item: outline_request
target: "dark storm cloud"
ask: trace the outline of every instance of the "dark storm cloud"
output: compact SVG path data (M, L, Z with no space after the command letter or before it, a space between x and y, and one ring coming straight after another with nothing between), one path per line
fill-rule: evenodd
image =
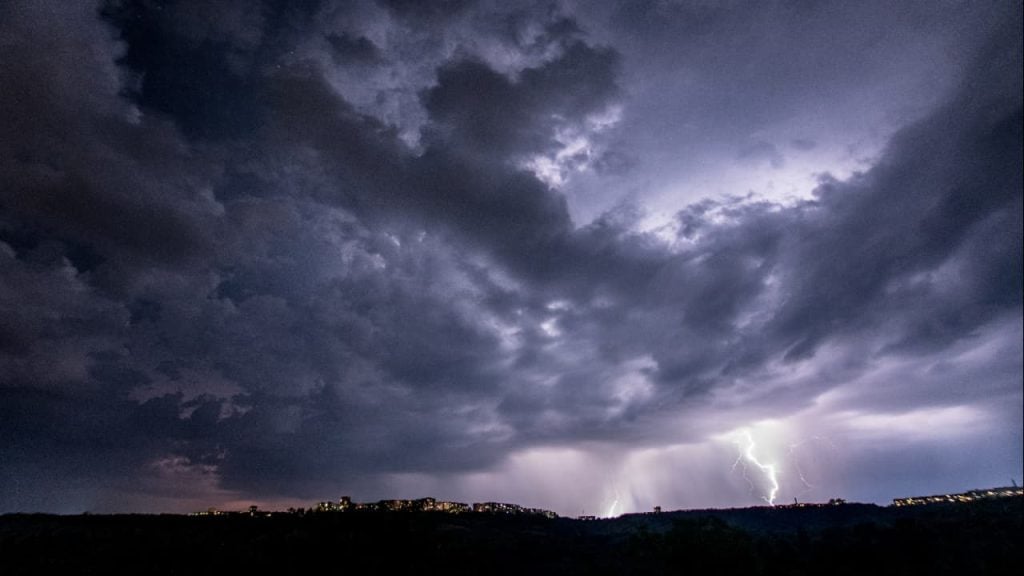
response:
M425 108L447 144L505 157L531 152L543 151L551 147L555 129L561 124L571 125L582 121L587 115L602 110L615 94L615 54L609 49L597 49L578 42L570 44L561 56L544 66L524 70L515 81L479 62L457 62L438 71L438 85L425 95Z
M435 2L417 2L413 0L381 0L380 4L399 15L421 19L445 19L459 13L473 4L472 0L443 0Z
M3 157L0 173L9 185L5 193L3 221L5 233L18 236L26 249L45 239L65 243L70 252L87 252L109 260L112 268L129 268L141 260L179 266L211 246L209 227L217 208L206 187L212 168L189 154L170 123L138 116L138 111L129 103L118 99L120 70L113 63L121 51L89 10L79 7L11 6L5 34L9 57L2 70L6 88L0 96L6 114L0 137ZM32 41L37 33L48 34L47 50L41 50Z
M227 3L214 5L115 3L99 8L39 2L5 5L0 24L6 57L0 67L0 173L5 183L0 202L0 464L0 509L79 510L135 490L147 498L193 498L223 490L249 497L322 497L338 489L369 488L391 473L444 474L491 469L517 450L598 441L646 447L666 440L668 423L682 415L695 422L685 440L700 440L704 413L721 401L764 411L804 406L818 393L858 380L872 363L937 356L996 326L1019 321L1021 301L1021 95L1019 29L997 30L958 91L926 117L900 130L872 167L843 181L823 175L812 198L784 205L752 196L694 202L674 216L675 238L642 231L643 201L622 204L590 222L573 222L565 196L529 169L533 158L558 154L566 138L628 99L620 52L592 40L571 15L541 4L497 13L469 2L345 6ZM786 389L748 389L747 380L775 380L785 367L813 361L828 346L845 348L846 358L824 360L812 383L796 378ZM728 159L786 167L778 146L747 134ZM907 384L897 391L902 407L955 401L956 382L934 394ZM611 147L592 165L598 173L625 174L639 165L632 152ZM1014 394L1020 362L1000 366L986 392L990 399ZM719 23L713 11L693 21L695 35ZM945 372L969 379L979 368L962 363ZM796 139L794 156L815 150L815 142ZM358 69L368 82L352 87L348 69ZM885 405L864 390L860 402ZM380 78L401 78L400 90Z
M333 56L344 63L355 62L360 63L373 62L380 58L379 51L372 41L363 36L353 38L346 34L332 34L327 36L327 39L333 49Z
M1012 95L1021 85L1021 76L1015 69L1021 53L1019 40L984 53L967 88L925 120L897 134L883 159L869 172L841 184L825 183L820 187L806 237L800 240L792 254L802 263L792 285L801 287L777 315L777 325L784 333L790 330L802 334L789 355L805 353L833 326L853 326L861 322L875 323L885 316L901 315L905 332L893 346L941 346L967 334L993 316L1020 307L1021 207L1021 171L1012 167L1021 154L1021 102Z

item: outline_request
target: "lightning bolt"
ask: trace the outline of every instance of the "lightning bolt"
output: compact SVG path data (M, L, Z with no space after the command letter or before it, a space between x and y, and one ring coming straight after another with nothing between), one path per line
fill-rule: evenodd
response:
M804 477L804 471L800 464L800 460L797 456L797 451L805 445L814 442L820 442L828 445L828 447L835 450L836 446L832 441L824 437L818 436L813 436L806 440L790 445L790 449L787 453L792 457L790 459L793 463L793 467L797 470L797 474L800 478L800 482L804 485L804 489L800 494L801 496L814 490L815 486L809 482Z
M739 450L739 454L736 461L733 466L733 469L743 461L748 462L760 470L764 475L770 485L770 489L768 495L762 497L770 506L774 506L774 501L780 488L777 477L777 470L775 464L763 464L754 454L756 444L749 430L744 429L737 433L740 437L735 441ZM753 490L753 484L746 474L746 464L743 468L744 478Z
M615 516L615 510L619 504L619 495L617 489L615 492L615 496L614 500L609 507L605 517L611 518Z
M808 481L804 475L798 459L795 453L806 441L805 441L789 445L788 453L794 469L795 469L800 480L804 487L798 496L802 496L812 491L816 487Z

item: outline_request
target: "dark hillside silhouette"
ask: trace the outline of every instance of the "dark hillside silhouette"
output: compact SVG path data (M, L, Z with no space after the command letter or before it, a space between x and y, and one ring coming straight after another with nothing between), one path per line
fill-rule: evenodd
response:
M160 574L243 573L256 570L268 574L326 573L317 567L324 563L332 574L714 574L718 575L799 574L943 575L1016 573L1022 563L1024 498L1009 498L995 501L902 508L852 505L818 508L760 508L629 515L617 519L588 521L527 515L368 511L340 514L276 514L268 516L229 515L208 517L124 515L100 516L7 515L0 518L0 574L76 573L131 573Z

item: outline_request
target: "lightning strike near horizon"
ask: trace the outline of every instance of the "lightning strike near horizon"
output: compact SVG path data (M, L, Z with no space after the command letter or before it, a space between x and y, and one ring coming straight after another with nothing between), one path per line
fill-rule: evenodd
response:
M619 497L618 490L615 491L615 496L613 501L610 505L607 511L605 516L609 518L615 517L615 511L619 504Z
M762 464L754 454L756 448L756 444L749 430L744 429L738 432L738 435L742 436L743 442L739 439L734 441L739 449L739 454L736 461L733 466L733 470L742 461L748 462L762 471L770 484L770 489L768 495L760 497L767 502L770 506L774 506L774 502L780 487L778 482L776 466L773 464ZM744 465L743 472L744 477L753 489L753 484L746 474L746 465Z
M799 479L804 488L797 496L803 496L813 491L817 486L808 481L800 464L799 458L797 456L797 450L801 448L805 445L812 442L822 442L831 448L835 450L835 445L829 438L815 435L807 439L789 445L788 452L789 460Z

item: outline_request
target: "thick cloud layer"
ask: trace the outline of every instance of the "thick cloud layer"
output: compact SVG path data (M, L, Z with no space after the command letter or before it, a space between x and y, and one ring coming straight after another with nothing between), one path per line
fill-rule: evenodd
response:
M785 9L755 21L746 11L656 5L594 10L571 3L282 3L16 2L0 7L0 176L0 510L179 510L252 501L274 505L351 495L359 499L408 496L512 500L568 512L758 503L770 490L762 471L737 467L737 450L748 437L779 470L780 497L871 499L1004 482L1022 469L1022 94L1020 6L971 9L838 5L804 13ZM696 196L678 168L696 162L728 183L769 180L785 170L807 187L794 195L742 189ZM832 151L863 154L866 136L836 128L877 121L883 107L887 129L852 171ZM893 78L909 66L938 79L927 98ZM808 106L818 117L815 131L794 110ZM875 44L866 29L900 32ZM955 46L933 35L960 30ZM673 177L687 192L665 196ZM740 52L730 29L753 44ZM898 50L893 70L880 65Z

